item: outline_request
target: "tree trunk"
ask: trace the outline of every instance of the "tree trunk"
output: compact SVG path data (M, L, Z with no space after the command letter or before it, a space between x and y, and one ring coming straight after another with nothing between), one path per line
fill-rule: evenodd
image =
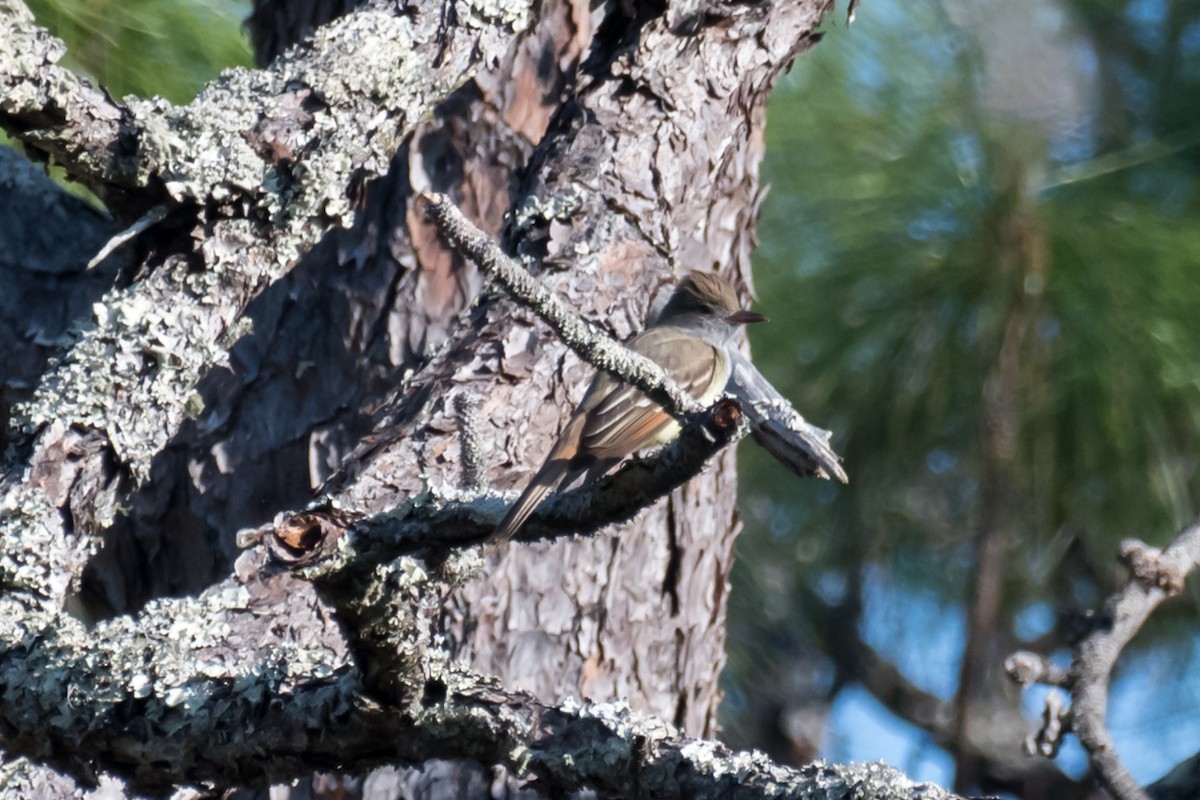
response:
M397 166L419 162L431 188L452 194L483 228L497 232L511 182L524 177L514 197L564 209L567 220L534 216L526 228L509 232L508 245L544 264L543 278L579 310L623 338L639 330L654 298L683 270L717 268L747 287L757 212L765 101L773 78L807 42L822 9L815 3L708 20L703 12L610 10L593 32L585 3L546 5L539 25L501 66L479 77L415 137ZM698 736L714 735L724 648L725 603L736 523L736 468L730 451L705 474L616 532L589 538L507 546L488 553L485 571L446 601L441 621L455 655L550 703L573 697L600 700L621 698ZM489 482L500 488L519 487L534 472L591 373L530 315L501 300L451 334L449 348L424 369L395 425L398 440L358 477L379 480L381 501L419 491L422 480L454 486L461 480L449 398L462 391L481 405ZM389 214L415 266L416 279L401 280L391 313L405 317L403 351L421 358L443 339L476 277L437 242L416 213ZM464 785L487 787L485 776L448 778L443 764L432 781L456 795ZM411 165L403 188L377 194L410 210L415 170ZM754 38L762 30L773 31L766 43ZM579 68L580 53L590 49L587 64ZM431 314L430 298L445 300ZM526 170L530 147L538 148ZM678 26L695 26L683 37Z
M403 342L389 341L389 350L413 355L398 368L412 367L444 340L451 322L479 282L410 209L413 184L452 194L484 229L498 231L511 183L523 177L515 198L563 208L563 218L534 217L509 236L509 245L542 261L544 279L586 315L623 338L639 330L654 298L683 270L719 268L747 286L760 188L757 181L767 92L779 70L806 44L822 9L818 3L740 13L733 9L609 9L595 31L585 3L545 5L539 25L502 64L463 90L413 140L397 167L420 162L392 191L378 192L385 205L407 203L382 225L406 246L398 261L414 260L415 279L401 280L392 306L405 319ZM733 454L619 533L589 539L507 547L489 554L486 571L447 602L443 618L452 647L478 667L551 701L570 696L629 699L632 706L674 721L693 736L713 733L724 642L724 597L736 524ZM459 471L448 399L457 391L478 399L486 426L490 483L498 487L517 487L530 477L591 374L528 314L500 300L450 334L449 349L427 365L399 414L404 435L366 469L381 483L415 494L422 480L456 485ZM260 4L255 18L294 13ZM317 21L302 16L288 24L302 31ZM580 53L590 48L588 63L579 68Z

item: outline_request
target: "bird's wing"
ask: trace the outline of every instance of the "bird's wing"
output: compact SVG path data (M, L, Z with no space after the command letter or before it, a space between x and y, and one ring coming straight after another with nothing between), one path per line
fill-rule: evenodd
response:
M675 420L641 391L606 373L599 373L576 413L585 416L580 450L601 459L617 459L660 441L658 437L666 433ZM648 329L628 343L632 349L661 365L681 387L702 402L710 402L723 389L728 377L728 360L721 350L679 328L671 326L661 326Z
M578 473L567 459L551 457L538 471L518 499L510 508L489 539L493 542L508 541L527 520L544 498L563 480L571 478Z
M583 472L593 470L600 474L631 453L666 439L675 420L642 392L601 371L596 377L543 465L491 536L493 541L506 541L515 534L555 485L563 486ZM631 348L661 365L687 391L703 403L711 402L724 388L730 371L729 360L723 351L676 327L661 326L648 329L628 343Z

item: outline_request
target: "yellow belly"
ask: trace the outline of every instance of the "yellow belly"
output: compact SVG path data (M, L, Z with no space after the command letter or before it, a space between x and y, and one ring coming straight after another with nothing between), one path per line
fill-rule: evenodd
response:
M706 408L714 402L724 392L729 376L727 359L719 352L717 372L721 377L712 384L706 392L696 398L700 405ZM682 429L680 423L673 418L652 439L646 446L659 446L667 444L677 438Z

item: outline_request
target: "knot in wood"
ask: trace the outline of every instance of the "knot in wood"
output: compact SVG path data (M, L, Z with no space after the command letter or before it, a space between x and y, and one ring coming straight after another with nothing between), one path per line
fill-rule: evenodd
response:
M274 525L266 538L268 552L274 561L290 569L294 569L312 564L328 553L349 527L350 520L347 515L333 508L327 507L283 516Z

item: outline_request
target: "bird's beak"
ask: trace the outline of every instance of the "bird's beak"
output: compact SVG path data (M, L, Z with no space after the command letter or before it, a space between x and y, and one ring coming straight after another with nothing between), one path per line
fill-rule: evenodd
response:
M759 313L742 309L724 318L725 321L730 324L746 324L763 322L768 321L766 317Z

